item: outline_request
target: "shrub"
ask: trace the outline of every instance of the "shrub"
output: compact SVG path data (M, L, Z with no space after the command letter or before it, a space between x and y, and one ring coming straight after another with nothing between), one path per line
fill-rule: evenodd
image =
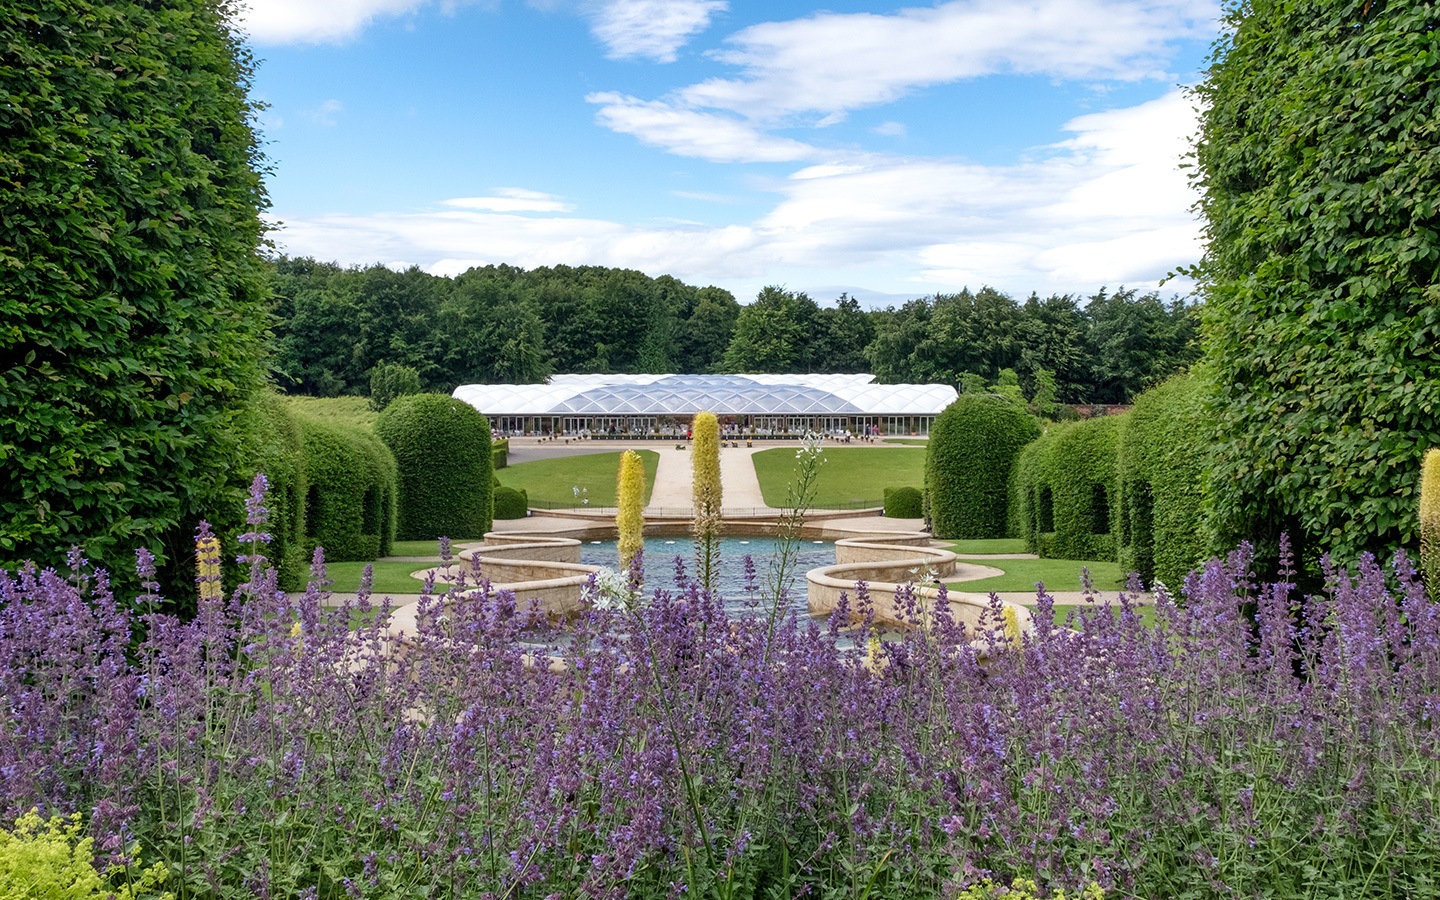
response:
M321 545L330 561L369 561L389 554L395 528L397 477L394 457L375 435L353 428L331 425L303 418L299 420L304 441L307 485L305 518L309 546Z
M1028 549L1044 557L1067 559L1115 559L1114 521L1118 484L1116 461L1119 431L1125 416L1106 416L1056 425L1021 451L1011 476L1012 489L1018 497L1019 508L1011 522L1014 536L1025 538Z
M1039 421L1022 406L991 394L963 394L937 417L931 429L925 464L926 491L930 497L934 534L938 538L961 539L999 538L1006 535L1008 478L1017 453L1040 434Z
M509 438L502 438L493 442L492 447L492 465L494 469L499 470L507 467L508 463Z
M443 394L419 394L399 398L377 420L375 430L394 455L399 469L398 533L403 540L430 540L445 536L457 538L477 538L489 531L492 523L492 496L493 463L490 426L485 416L463 401Z
M493 518L499 520L509 520L525 518L528 512L528 494L526 490L512 488L504 486L496 486L493 493Z
M305 501L307 494L305 451L302 431L286 400L271 391L261 395L253 409L247 432L249 441L253 446L246 454L255 460L253 469L266 475L268 482L269 531L272 536L271 550L284 590L302 589L310 561L306 545Z
M0 23L4 61L0 164L0 462L0 566L30 558L44 565L63 565L67 548L79 544L121 578L130 576L130 552L139 543L167 550L161 577L179 586L189 580L183 554L189 531L200 518L238 524L252 461L243 456L238 419L265 379L261 356L269 316L262 263L256 252L264 234L258 211L267 205L248 90L251 59L228 29L223 5L206 0L28 3L5 3Z
M421 390L419 374L415 369L407 366L385 362L374 367L371 372L369 405L371 409L377 412L383 411L396 399L401 396L418 394Z
M1203 386L1192 376L1177 376L1137 397L1120 434L1118 458L1119 478L1119 504L1117 512L1119 561L1127 571L1137 572L1147 584L1158 578L1173 588L1183 583L1185 575L1206 558L1206 542L1202 534L1201 483L1207 433L1202 421Z
M108 882L93 866L93 838L81 836L80 814L68 818L57 816L42 821L36 809L17 818L13 832L0 829L0 896L12 900L130 900L140 896L148 896L162 885L166 874L165 867L159 864L142 872L137 859L132 866L138 876L134 883L112 890ZM114 878L125 873L125 867L115 867L106 874Z
M883 489L883 516L897 518L921 518L924 514L921 491L913 487L894 487Z

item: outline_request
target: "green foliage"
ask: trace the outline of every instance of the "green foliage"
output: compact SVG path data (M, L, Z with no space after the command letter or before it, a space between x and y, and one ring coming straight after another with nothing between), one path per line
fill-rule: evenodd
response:
M1008 477L1018 452L1041 433L1039 423L1023 406L991 394L963 394L934 420L925 461L925 487L930 499L933 532L936 537L964 539L997 538L1006 536Z
M254 467L268 477L266 501L269 517L267 528L272 537L267 553L279 572L282 587L288 590L303 589L310 562L306 546L305 500L307 493L305 450L302 430L285 399L271 392L261 394L251 411L252 418L247 432L253 445L246 456L255 460Z
M394 455L399 471L398 536L404 540L421 540L442 537L478 537L491 530L493 465L489 420L467 403L444 394L421 394L399 398L380 415L374 430Z
M503 438L498 440L492 440L492 468L496 470L502 469L507 467L508 463L509 439Z
M377 412L384 411L397 397L421 393L421 386L418 372L411 367L386 362L378 365L371 371L369 404L371 409Z
M1189 571L1204 560L1206 548L1202 532L1202 475L1206 451L1203 415L1203 385L1193 376L1178 376L1140 395L1126 417L1120 438L1118 461L1120 490L1116 520L1119 525L1119 560L1128 571L1138 572L1147 584L1158 578L1177 591Z
M724 356L724 371L742 373L782 373L809 370L809 338L814 334L818 307L806 294L786 291L778 287L771 286L763 289L752 303L743 307L738 315L733 336Z
M1012 496L1019 498L1019 508L1010 523L1031 550L1049 558L1115 560L1117 552L1114 527L1118 492L1117 456L1120 432L1126 416L1108 416L1053 426L1018 455L1010 481Z
M1434 10L1431 4L1354 0L1332 3L1261 0L1229 7L1226 38L1216 45L1206 81L1195 92L1202 115L1195 181L1206 221L1207 251L1196 273L1204 295L1205 360L1216 385L1209 402L1216 448L1207 503L1218 551L1243 538L1272 553L1282 531L1290 534L1304 563L1328 551L1341 560L1416 544L1415 491L1422 451L1440 440L1440 193L1440 88Z
M371 560L388 554L394 536L397 481L395 457L373 433L303 418L299 419L305 449L307 489L305 511L308 544L323 546L328 561Z
M1103 900L1105 894L1098 884L1093 882L1080 892L1072 895L1067 895L1063 889L1051 894L1044 893L1035 881L1017 877L1007 889L989 879L973 884L954 896L954 900L1066 900L1071 897L1075 900Z
M81 836L80 814L68 818L57 816L44 820L33 810L18 818L12 831L0 830L0 897L15 900L131 900L141 896L154 896L166 877L165 866L158 864L142 871L138 859L131 867L136 876L131 883L115 888L113 882L126 879L127 871L124 867L111 868L104 876L94 868L93 839Z
M164 581L188 582L184 550L197 519L238 524L252 466L242 451L244 410L264 378L259 355L269 319L258 247L263 237L259 212L266 204L248 89L251 60L228 29L223 8L208 0L172 0L166 3L16 0L0 12L0 210L0 469L0 567L28 558L54 565L76 543L120 577L133 570L133 548L144 543L168 557Z
M528 511L528 494L522 489L516 489L508 487L502 485L493 489L493 518L497 520L509 520L525 518Z
M919 489L912 487L890 487L883 490L883 516L894 518L919 518L923 517L922 493Z

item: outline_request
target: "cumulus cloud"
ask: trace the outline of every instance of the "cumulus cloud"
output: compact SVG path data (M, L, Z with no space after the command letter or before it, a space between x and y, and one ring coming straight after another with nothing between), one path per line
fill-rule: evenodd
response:
M752 221L715 226L638 224L564 215L553 195L513 188L486 197L447 201L431 212L289 217L276 239L286 251L357 263L403 259L447 275L478 259L530 267L560 263L614 265L729 287L743 298L765 283L848 283L894 293L904 290L908 276L917 294L987 284L1015 292L1089 290L1101 284L1153 285L1176 266L1196 261L1200 252L1200 231L1189 210L1194 198L1178 165L1195 117L1179 91L1142 106L1079 117L1066 125L1070 136L1017 165L989 166L960 161L870 154L804 166L776 185L776 204ZM518 207L506 210L496 200L515 200Z
M429 4L430 0L249 0L237 13L236 23L257 44L339 43L354 37L377 18L407 14ZM448 11L457 6L457 0L446 0L440 7Z
M678 155L720 162L784 162L805 159L815 154L814 148L802 142L766 135L747 123L730 117L687 108L661 100L648 101L614 92L588 94L586 101L600 107L596 114L596 122L613 131L633 135L644 143Z
M573 210L573 205L552 194L519 188L496 188L492 195L480 197L455 198L442 201L443 205L454 208L492 212L568 212Z
M1183 37L1209 37L1220 7L1209 0L953 0L930 7L907 8L893 14L820 13L806 18L755 25L734 34L713 57L740 68L739 77L711 79L680 90L677 98L689 107L727 110L757 120L806 112L833 113L892 101L917 88L999 73L1037 75L1066 79L1136 80L1166 76L1167 45Z
M729 8L725 0L609 0L594 8L590 15L592 34L606 46L608 58L646 58L659 62L673 62L676 58L676 51L708 27L712 16Z

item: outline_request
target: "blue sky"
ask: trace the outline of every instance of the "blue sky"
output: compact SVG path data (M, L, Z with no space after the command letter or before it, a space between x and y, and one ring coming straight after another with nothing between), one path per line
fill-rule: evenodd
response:
M1182 163L1195 115L1180 86L1196 83L1218 29L1219 5L1203 0L962 0L913 6L843 0L825 5L679 0L253 0L240 21L259 63L251 93L270 106L262 115L276 243L284 252L353 264L417 265L441 275L488 263L622 266L728 288L744 303L766 284L779 284L829 303L843 290L875 303L990 285L1018 295L1156 285L1169 271L1198 260L1201 237Z

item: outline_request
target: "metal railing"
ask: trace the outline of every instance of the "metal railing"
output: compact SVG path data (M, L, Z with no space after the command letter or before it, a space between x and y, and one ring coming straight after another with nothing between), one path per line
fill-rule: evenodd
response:
M615 515L617 507L569 502L558 502L533 499L529 503L529 509L543 511L556 510L585 512L596 515ZM730 518L779 516L787 510L771 507L726 507L721 510L722 516ZM883 508L883 500L857 500L811 508L808 512L849 511ZM693 518L694 507L678 507L645 507L645 515L660 518Z

